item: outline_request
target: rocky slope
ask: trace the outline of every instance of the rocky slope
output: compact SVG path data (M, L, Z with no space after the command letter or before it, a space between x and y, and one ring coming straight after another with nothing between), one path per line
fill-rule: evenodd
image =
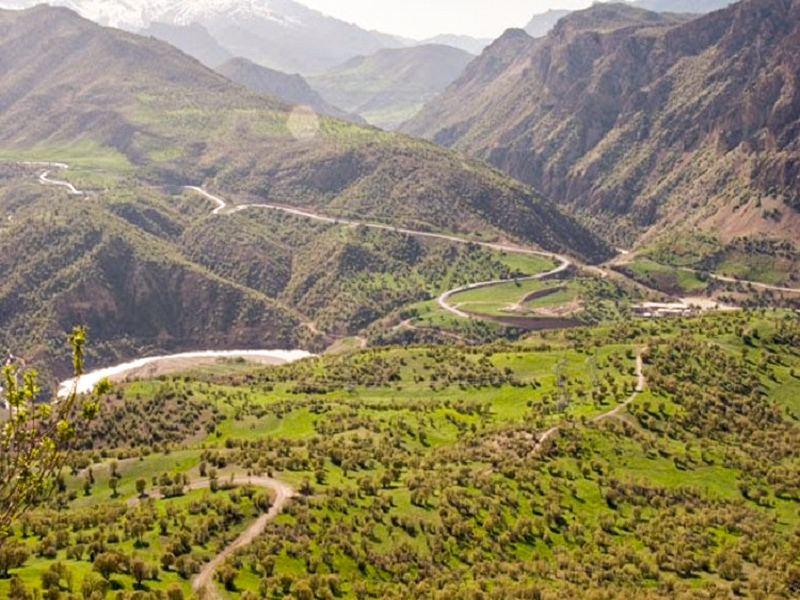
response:
M545 37L555 26L560 19L570 14L570 10L548 10L547 12L535 15L531 20L524 28L525 32L533 38Z
M629 6L636 8L654 12L690 15L695 14L704 14L727 7L734 0L636 0L629 3ZM548 10L547 12L535 15L524 29L529 36L536 38L545 37L555 26L560 19L571 14L571 10Z
M521 31L510 31L468 67L463 76L403 129L484 159L606 227L622 243L630 243L650 230L651 236L665 228L711 228L725 238L761 234L794 239L800 226L800 147L797 134L800 129L800 63L794 58L800 50L800 3L796 0L748 0L691 21L615 5L599 6L567 16L544 40L534 40Z

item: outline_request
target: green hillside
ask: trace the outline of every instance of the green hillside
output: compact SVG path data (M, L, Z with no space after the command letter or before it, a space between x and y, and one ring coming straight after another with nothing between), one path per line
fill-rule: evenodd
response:
M431 100L457 78L473 58L472 54L447 45L435 44L424 44L405 48L385 48L372 55L353 58L342 65L309 77L310 84L331 103L353 113L359 114L371 124L389 130L397 129L399 125L415 116L425 104Z
M60 339L76 323L87 323L94 333L96 359L101 362L153 352L216 347L301 347L319 350L339 335L352 335L404 304L427 300L452 279L455 266L463 271L458 277L507 275L510 271L483 251L444 243L420 243L387 233L366 235L339 227L315 227L311 221L255 211L215 216L208 200L183 190L184 185L202 185L236 203L272 203L298 207L332 216L457 235L478 241L509 241L565 253L592 263L612 254L604 242L531 190L483 164L423 142L295 110L273 98L250 93L162 42L91 24L68 10L43 6L23 11L0 11L0 53L6 66L0 77L0 215L4 283L0 285L0 344L43 359L59 356ZM67 171L51 168L50 179L64 179L86 193L72 196L63 186L42 186L36 181L48 167L22 164L23 160L68 162Z
M6 156L14 153L54 159L57 151L93 146L100 158L112 152L133 171L134 181L155 184L209 184L220 193L233 192L261 200L393 220L393 225L421 225L448 230L457 222L467 231L498 232L555 250L568 250L586 260L601 260L610 254L604 243L528 188L479 163L408 138L296 111L272 98L249 93L162 42L95 25L66 10L41 6L25 11L0 11L0 51L16 66L0 77L0 101L7 107L0 116L0 143ZM26 42L30 39L46 39L49 43L39 48Z
M222 598L406 598L411 597L586 598L794 597L800 590L800 557L796 550L798 488L800 325L794 314L764 311L681 320L631 322L613 327L533 335L517 343L475 348L425 347L372 350L267 369L222 363L206 370L125 385L103 400L101 418L94 423L52 503L18 522L12 546L24 564L10 568L11 580L0 580L0 594L15 586L112 589L126 598L135 591L188 590L202 565L267 510L270 497L256 485L241 484L269 474L298 491L260 536L218 567L216 588ZM642 386L637 394L637 356L642 356ZM148 499L133 501L140 478Z

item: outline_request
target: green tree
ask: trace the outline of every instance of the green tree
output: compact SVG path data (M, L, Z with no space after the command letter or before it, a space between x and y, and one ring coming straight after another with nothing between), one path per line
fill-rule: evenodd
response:
M29 557L29 552L26 547L15 543L3 543L0 547L0 578L7 578L11 569L21 568Z
M141 588L142 584L149 576L151 570L148 564L141 559L137 558L131 562L130 573L137 583L137 585Z
M105 599L109 586L107 580L103 578L95 573L87 573L83 579L81 585L81 597L85 600Z
M223 585L226 590L231 591L235 591L235 580L238 573L235 567L228 563L226 563L217 570L216 576L219 582Z
M19 577L16 576L11 579L9 589L9 600L30 600L32 596L26 585L24 583Z
M107 552L99 555L95 558L93 565L93 570L100 574L107 582L110 579L111 575L119 571L120 565L119 556L114 553Z
M97 415L98 409L96 397L106 392L109 386L107 379L100 382L88 398L77 394L77 381L83 371L83 349L85 342L85 330L76 327L69 337L73 350L73 368L75 383L67 394L56 403L40 402L40 390L35 369L21 370L11 363L2 368L3 382L3 399L8 409L8 418L0 429L0 545L5 538L11 525L30 507L37 504L49 494L69 455L70 450L79 430Z

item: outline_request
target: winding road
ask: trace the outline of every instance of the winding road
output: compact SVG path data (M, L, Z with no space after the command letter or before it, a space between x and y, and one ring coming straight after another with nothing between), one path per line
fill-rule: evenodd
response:
M464 318L475 318L449 303L449 298L461 292L517 281L544 279L562 273L575 263L568 258L558 254L528 249L517 246L476 241L449 235L418 231L381 224L329 217L310 212L274 204L254 204L234 205L198 186L184 186L214 202L218 206L212 211L212 215L231 214L249 209L265 209L281 211L290 214L332 224L339 224L364 227L447 241L462 244L473 244L490 249L510 253L540 256L555 260L561 264L551 271L529 277L507 280L488 281L475 283L448 291L439 296L438 303L441 308L457 316ZM71 195L86 195L85 191L77 189L74 185L66 181L50 179L50 169L68 170L69 164L57 162L40 162L22 161L17 164L47 168L37 178L42 185L65 187ZM727 283L738 283L765 290L788 293L800 293L800 288L789 288L709 273L710 278ZM588 269L597 273L604 278L609 276L609 272L589 265ZM618 248L620 255L629 259L633 252ZM681 268L685 271L699 272L689 268Z
M748 285L756 288L765 290L789 293L796 293L800 294L800 288L793 288L777 286L762 283L739 279L732 277L710 273L706 274L712 279L723 282L730 283ZM696 274L700 274L700 271L686 267L679 268L679 270Z
M514 282L545 279L567 271L573 264L572 260L562 255L510 245L477 241L444 234L419 231L376 223L329 217L298 209L274 204L256 204L234 205L198 186L185 187L213 202L216 206L212 212L214 216L232 214L251 209L272 210L327 223L362 227L461 244L471 244L497 251L549 258L559 263L557 267L547 272L527 277L479 282L466 285L445 292L438 297L437 302L442 309L458 317L469 319L474 317L452 305L449 299L460 293ZM275 497L269 511L261 515L229 545L204 566L192 583L192 593L209 600L220 597L213 580L216 570L238 550L251 544L280 513L295 494L294 490L286 483L267 477L239 477L232 480L233 485L253 485L274 491ZM637 354L636 365L637 385L634 392L627 401L604 413L594 417L591 422L598 423L610 418L615 418L645 390L647 383L643 370L643 349ZM68 182L49 178L51 169L67 169L68 165L61 163L29 163L24 164L46 169L38 175L38 181L43 185L64 187L72 195L86 195ZM759 288L783 292L800 293L800 289L786 288L720 276L711 275L716 279L726 282L748 284ZM548 440L560 431L560 426L554 426L538 436L532 452L538 452ZM199 480L187 486L190 491L210 488L210 480ZM128 505L133 506L140 501L137 497L128 500ZM157 492L153 492L150 497L158 497Z
M51 179L49 177L50 173L50 169L56 169L65 170L69 168L67 164L56 162L22 162L23 165L34 167L44 167L48 169L39 174L38 179L42 185L63 187L66 188L69 194L83 196L85 192L77 189L74 185L66 181Z
M474 283L459 287L445 292L438 297L437 302L441 308L459 317L470 319L474 317L452 305L449 301L451 297L461 292L495 286L513 282L545 279L566 271L574 264L570 259L558 254L510 245L477 241L444 234L425 232L375 223L328 217L315 213L273 204L257 204L231 205L221 198L197 186L186 186L186 188L199 194L215 203L217 207L212 211L212 215L231 214L249 209L263 209L274 210L326 223L365 227L378 230L389 231L419 237L441 240L461 244L471 244L497 251L549 258L558 262L559 266L550 271L540 274L512 279L494 280Z

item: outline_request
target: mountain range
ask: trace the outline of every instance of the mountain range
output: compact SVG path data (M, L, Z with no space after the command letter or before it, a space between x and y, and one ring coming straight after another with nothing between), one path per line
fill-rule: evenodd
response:
M415 115L425 103L431 100L457 78L475 56L447 45L429 44L399 49L383 49L369 56L357 57L340 66L309 78L310 85L329 102L349 112L359 114L370 123L384 129L394 129Z
M291 104L308 106L321 114L339 118L363 124L367 124L362 118L354 114L346 112L327 102L312 88L303 77L297 74L291 75L261 66L242 58L232 58L215 69L230 80L241 84L250 90L274 96Z
M725 238L766 234L795 241L800 225L800 137L800 62L800 3L796 0L747 0L698 18L650 12L622 5L599 5L564 17L546 38L535 40L521 30L510 30L467 68L461 77L402 129L485 160L537 188L572 211L603 227L622 244L650 238L667 229L710 230Z
M339 65L355 56L371 54L382 48L405 46L406 42L393 36L363 30L356 26L324 15L292 0L264 0L260 2L245 0L201 0L190 2L179 0L139 0L135 2L86 0L54 0L52 4L66 7L99 24L135 31L147 31L155 22L157 29L168 25L174 28L170 33L170 38L196 36L196 24L204 27L213 39L206 41L209 46L219 46L232 57L243 57L267 67L290 73L309 73ZM1 0L0 8L14 9L27 8L37 4L39 0Z
M654 12L681 14L703 14L724 8L735 0L635 0L626 4L630 6ZM535 15L523 29L532 37L537 38L546 36L555 26L560 19L572 13L574 11L559 9L552 9L542 13Z
M384 272L393 259L380 256L391 244L366 238L349 243L336 227L323 245L306 220L271 219L256 225L249 211L230 219L212 217L208 200L180 193L183 185L204 185L235 202L265 202L426 231L447 231L486 240L513 239L596 262L610 256L608 245L528 187L479 162L425 142L299 111L269 96L248 91L161 41L97 25L66 9L41 6L22 11L0 11L0 145L3 157L60 160L89 166L66 173L89 194L80 199L37 184L34 170L23 176L13 166L0 196L3 219L0 238L4 283L0 291L0 328L4 344L23 332L47 349L76 321L91 325L97 351L124 358L140 352L216 346L317 346L319 333L356 331L401 301L418 300L419 285L412 276L391 295L381 280L365 286L365 279ZM452 259L434 258L421 248L410 254L414 269L420 260L445 265ZM327 285L320 283L333 272L342 276Z

